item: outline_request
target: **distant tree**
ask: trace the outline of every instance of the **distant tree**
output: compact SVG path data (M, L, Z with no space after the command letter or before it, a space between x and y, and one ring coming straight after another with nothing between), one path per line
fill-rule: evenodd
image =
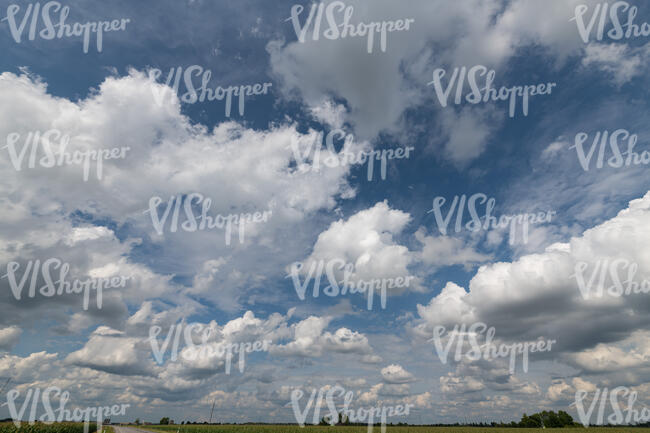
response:
M568 413L561 411L557 414L553 411L542 411L542 412L530 415L530 416L524 413L521 420L517 426L527 428L555 428L572 427L576 425L572 418Z
M169 419L168 417L165 417L161 418L161 419L159 423L161 425L168 425L169 423Z
M558 428L563 427L563 426L558 416L555 412L552 411L548 412L544 411L541 416L542 418L543 424L545 427L554 428Z
M558 417L563 427L564 426L571 426L575 425L575 423L571 415L570 416L567 412L559 410L561 411L558 412Z
M134 423L137 425L140 425L140 420L141 419L137 418Z

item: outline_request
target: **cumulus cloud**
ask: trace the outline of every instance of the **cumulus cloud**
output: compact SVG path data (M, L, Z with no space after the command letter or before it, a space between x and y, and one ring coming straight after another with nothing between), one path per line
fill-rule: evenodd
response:
M10 350L18 341L22 331L19 327L15 326L12 326L4 328L0 328L0 351Z
M391 364L381 370L381 374L383 379L386 383L393 384L401 384L410 382L414 381L413 375L405 370L401 365L395 364Z
M324 167L318 172L299 172L290 167L294 156L290 143L301 136L294 125L279 126L266 131L254 131L234 122L225 122L210 130L199 124L194 126L181 112L179 100L175 96L163 104L157 104L154 95L164 85L154 83L141 72L131 70L129 76L108 78L84 100L75 102L49 94L46 83L27 75L2 74L0 89L7 96L0 108L4 121L0 126L0 136L19 134L18 151L30 133L54 129L71 138L67 151L128 147L125 158L104 161L102 182L92 177L83 183L81 167L76 165L14 169L10 158L2 158L0 168L5 174L1 192L8 210L0 236L10 248L0 250L0 256L6 260L15 259L15 251L26 253L54 246L59 242L77 248L88 242L106 242L113 237L108 227L87 223L86 227L72 229L71 214L89 215L93 221L109 221L119 226L128 225L132 240L121 242L123 253L143 242L156 244L177 266L174 271L192 276L200 273L191 292L216 302L225 298L218 295L220 289L232 295L221 307L231 311L240 307L237 294L247 287L259 287L262 272L251 276L244 267L252 261L239 258L260 253L246 248L254 240L271 250L275 248L274 236L282 236L282 226L305 219L315 211L333 208L337 198L355 195L346 180L349 167ZM211 202L210 215L270 211L267 223L247 224L243 244L228 247L223 229L174 234L166 225L162 236L155 231L152 213L163 213L164 207L150 211L149 202L155 195L165 203L172 197L197 192ZM140 287L129 291L135 299L144 300L149 294ZM215 263L220 263L220 278L208 277L216 271ZM53 151L62 149L60 141L52 140ZM239 229L234 226L233 235L237 244ZM282 267L268 262L269 269ZM205 251L211 251L206 262Z
M461 287L449 281L439 295L431 299L428 305L417 305L417 310L420 317L430 324L450 324L456 321L468 323L475 320L474 309L466 300L468 293Z
M475 392L485 389L484 384L478 380L472 377L464 377L454 376L451 372L446 376L440 377L441 391L448 393L450 392L459 393Z
M332 319L328 317L321 317L311 316L290 326L291 339L288 343L275 345L269 350L273 354L289 356L317 357L327 353L342 353L362 355L366 356L371 355L373 351L365 335L346 328L339 328L333 333L324 331Z
M85 183L81 166L17 168L6 147L1 150L0 275L11 261L20 263L20 277L28 262L56 257L70 264L71 278L129 276L127 287L103 291L102 300L92 291L88 310L78 294L14 298L8 278L0 278L0 377L10 377L22 394L30 387L58 386L72 392L74 406L94 405L105 400L133 404L150 416L178 414L202 421L214 403L221 421L294 421L288 404L293 389L345 386L354 390L355 404L402 403L451 421L469 417L511 418L531 409L567 407L577 391L622 384L649 395L650 332L648 293L582 297L586 284L597 290L598 267L622 258L636 265L636 275L623 277L639 283L650 279L649 233L650 193L614 216L611 195L637 194L644 179L643 166L623 170L575 174L575 159L562 158L577 125L565 107L551 118L549 107L536 106L513 138L525 141L545 128L539 143L488 161L491 169L510 172L510 162L547 173L550 182L538 185L508 176L505 194L514 202L548 202L578 220L531 228L528 245L500 251L505 232L490 231L485 238L438 236L419 227L420 208L408 204L420 181L408 171L435 158L435 169L466 170L472 181L485 182L487 169L472 165L498 141L500 152L512 151L503 107L490 104L441 107L428 83L432 69L482 64L495 69L498 85L544 82L557 70L570 85L586 74L606 77L617 89L644 76L648 48L631 43L583 43L572 18L576 5L600 0L571 0L550 4L528 0L408 1L355 2L353 22L415 18L411 30L389 34L386 52L366 53L365 38L295 42L289 21L278 27L292 5L268 8L261 17L241 13L241 5L219 6L219 16L244 17L244 23L231 19L239 39L254 36L258 48L209 44L213 54L233 54L238 67L215 73L221 78L251 79L252 69L270 70L278 93L266 126L256 118L205 125L195 119L214 119L208 110L189 108L174 96L159 105L155 95L164 88L136 69L119 78L117 66L86 95L72 97L28 72L0 74L0 137L19 134L18 152L35 131L57 130L72 137L68 150L128 149L124 158L105 161L101 182L94 171ZM318 260L351 262L354 281L415 275L412 284L387 312L361 312L348 300L324 307L319 299L299 304L284 278L288 263L303 260L305 272ZM343 166L307 170L296 159L292 145L309 146L318 135L314 121L328 128L344 128L355 135L355 150L396 142L423 145L422 157L380 186L355 182L353 167ZM422 339L430 339L432 326L479 322L495 327L498 341L519 342L543 337L558 340L551 353L533 354L530 375L511 375L504 359L442 363ZM234 225L231 245L226 245L224 231L156 231L152 216L164 212L167 200L195 192L211 200L210 215L270 210L272 215L266 223L246 225L244 240L239 242L240 225ZM159 347L192 320L205 332L191 332L190 340L204 348L269 339L269 351L246 356L246 370L225 375L225 357L186 359L184 342L175 361L167 350L157 363L149 333L160 328ZM177 45L190 20L193 47L203 44L198 36L215 22L196 18L203 1L174 5L186 21L157 35ZM636 95L631 102L620 96L601 111L582 110L590 128L615 111L623 112L613 123L630 120L622 104L639 111ZM540 155L544 170L519 155ZM262 60L249 68L239 67L251 54ZM575 81L561 68L578 64ZM540 63L523 62L522 53L534 53ZM22 56L45 41L20 46ZM163 200L158 209L148 209L153 195ZM569 118L570 128L560 131L560 117ZM128 42L148 40L135 30ZM34 281L36 288L45 284L41 274ZM49 140L55 150L63 146L58 140ZM345 202L363 194L353 207ZM571 184L560 193L555 184ZM35 342L46 344L30 354Z
M568 21L580 1L574 0L548 5L541 5L529 0L520 0L504 3L497 1L468 1L451 5L443 1L413 1L399 7L390 1L383 0L367 5L355 4L352 22L366 22L413 17L415 21L408 31L390 34L386 52L367 54L365 50L365 38L349 38L330 41L322 37L317 41L310 40L300 43L291 37L289 42L282 40L271 41L268 46L272 71L280 79L284 96L293 100L297 95L311 110L321 110L323 102L322 95L332 95L346 102L345 120L351 123L362 138L370 139L382 132L408 132L404 115L409 108L435 105L433 96L426 84L435 67L484 65L501 68L524 46L538 45L560 64L570 56L582 54L583 46L574 22ZM443 146L446 158L462 167L483 153L487 139L494 128L494 119L483 111L463 109L458 113L450 107L441 111L441 134L450 138ZM306 10L301 18L301 24L305 21Z
M152 364L147 345L137 339L124 337L122 332L102 326L96 329L82 349L72 352L66 357L65 361L70 364L122 375L151 375L150 368Z
M640 286L649 274L647 244L650 239L650 192L643 197L630 202L628 208L619 212L617 216L588 230L564 244L553 244L543 253L523 256L512 262L502 262L481 266L469 283L469 292L450 281L428 305L418 305L419 319L414 322L414 330L428 339L434 326L466 323L483 322L495 328L497 340L514 341L530 341L542 337L556 340L553 357L562 359L566 364L593 373L608 371L625 371L630 378L647 378L647 373L642 366L647 362L647 333L650 323L645 319L649 305L642 292L619 296L606 292L614 280L603 281L604 292L602 297L596 296L599 286L596 280L589 280L590 271L584 271L582 263L588 263L592 273L597 263L618 258L638 265L634 275L629 274L629 281L621 275L621 281L637 282ZM593 295L585 299L581 293L590 290Z
M389 207L388 202L379 202L369 209L363 210L353 215L346 220L341 219L332 223L329 227L319 235L311 253L303 262L301 272L306 276L309 270L318 266L321 261L326 263L330 261L338 260L345 264L352 264L353 268L350 280L355 281L362 280L366 281L381 278L389 278L406 277L410 275L408 268L414 258L407 247L398 243L394 238L402 233L411 219L409 214ZM343 276L343 266L339 265L339 269L334 269L338 275Z

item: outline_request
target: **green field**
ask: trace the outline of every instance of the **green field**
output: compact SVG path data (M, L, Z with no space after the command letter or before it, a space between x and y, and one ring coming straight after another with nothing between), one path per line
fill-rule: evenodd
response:
M367 433L367 426L315 426L311 425L301 428L295 425L172 425L152 426L147 424L143 429L168 433L174 432L187 433ZM387 433L518 433L533 433L542 429L522 428L463 427L431 427L401 426L386 426ZM602 427L590 427L586 429L582 427L574 428L560 428L544 429L551 433L576 433L587 430L590 433L650 433L650 428ZM375 426L372 432L381 433L381 427Z
M0 423L0 433L83 433L84 429L83 423L58 423L46 424L38 422L31 425L25 421L21 423L20 427L16 427L13 422L6 422L4 423ZM96 423L90 423L88 431L90 433L96 432L97 428Z

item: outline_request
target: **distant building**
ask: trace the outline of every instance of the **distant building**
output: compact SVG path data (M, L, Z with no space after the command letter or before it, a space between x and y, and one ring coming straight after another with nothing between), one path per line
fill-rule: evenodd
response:
M174 424L174 420L170 420L169 423L170 424Z

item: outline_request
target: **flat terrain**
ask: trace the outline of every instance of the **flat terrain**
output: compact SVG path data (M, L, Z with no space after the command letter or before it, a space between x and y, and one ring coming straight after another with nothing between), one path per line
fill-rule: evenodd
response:
M150 431L141 430L139 427L131 426L133 427L119 426L112 426L114 430L115 433L150 433Z
M168 426L144 426L145 430L172 433L217 433L367 433L367 426L306 426L302 428L296 425L183 425L170 425ZM542 429L522 428L460 427L425 427L403 426L387 426L386 433L535 433ZM603 427L546 429L545 433L579 433L583 432L596 433L650 433L650 428L639 428L619 427L615 428ZM376 425L373 429L373 433L380 433L382 429ZM118 433L143 433L135 431L115 432Z

